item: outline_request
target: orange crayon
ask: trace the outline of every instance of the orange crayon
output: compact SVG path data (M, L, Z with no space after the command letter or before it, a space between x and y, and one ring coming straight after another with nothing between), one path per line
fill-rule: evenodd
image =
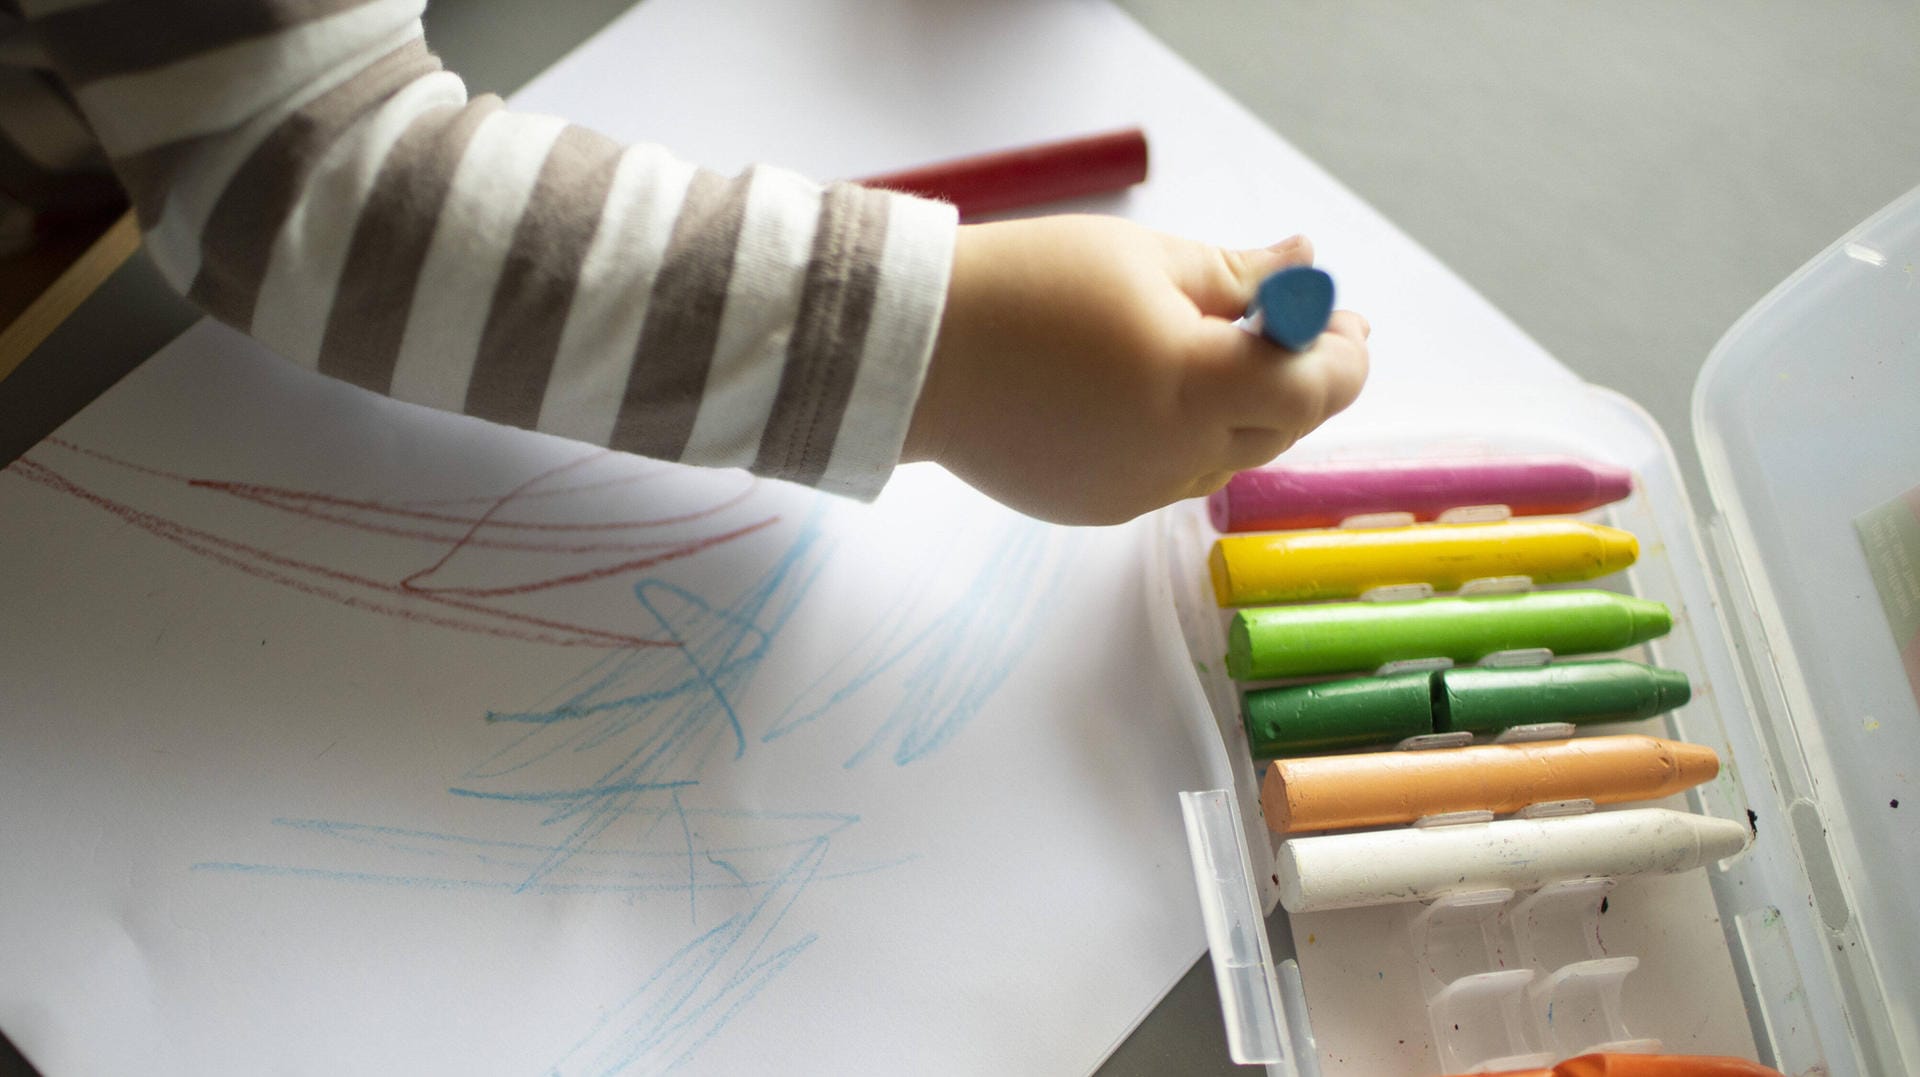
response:
M1609 1053L1593 1053L1566 1060L1551 1068L1502 1071L1480 1077L1782 1077L1778 1070L1739 1057Z
M1626 735L1416 751L1391 751L1277 760L1269 766L1262 788L1262 804L1268 825L1276 834L1405 823L1443 813L1484 810L1504 815L1539 802L1586 799L1602 804L1660 798L1710 780L1718 773L1719 759L1711 748L1640 735Z

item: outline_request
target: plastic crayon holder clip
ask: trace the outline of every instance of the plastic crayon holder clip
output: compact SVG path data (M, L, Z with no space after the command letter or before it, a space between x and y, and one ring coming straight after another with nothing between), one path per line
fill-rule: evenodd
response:
M1536 976L1530 968L1501 968L1503 945L1499 915L1516 894L1511 889L1489 889L1448 895L1414 909L1408 918L1408 928L1419 981L1426 1001L1433 1042L1443 1070L1518 1068L1550 1064L1554 1057L1533 1047L1525 991Z
M1525 575L1506 575L1504 576L1482 577L1467 581L1460 587L1457 593L1463 597L1478 595L1507 594L1517 594L1533 590L1535 585L1532 577ZM1510 654L1515 652L1497 652L1501 654Z
M1449 508L1439 513L1432 522L1442 524L1486 523L1507 521L1515 515L1510 507L1504 504L1488 504ZM1419 521L1414 513L1405 511L1358 514L1344 518L1336 525L1338 529L1353 530L1411 526Z
M1622 995L1625 978L1638 968L1639 958L1632 955L1608 956L1599 949L1600 906L1616 883L1610 877L1555 882L1515 902L1501 914L1515 945L1519 965L1537 974L1526 990L1532 1016L1544 1048L1560 1058L1592 1052L1650 1053L1660 1050L1660 1040L1631 1036L1622 1017Z
M1550 663L1555 656L1552 650L1541 647L1504 650L1492 653L1479 660L1476 665L1482 668L1523 668L1544 666Z
M1501 522L1513 518L1515 514L1510 506L1503 504L1486 504L1461 506L1444 510L1436 517L1435 522L1439 524L1456 524Z
M1412 526L1418 521L1414 513L1401 511L1360 514L1343 518L1337 525L1338 530L1364 530Z
M1500 744L1572 738L1579 729L1574 723L1561 721L1537 723L1510 727L1499 732L1493 739L1493 743Z
M1577 734L1577 728L1572 722L1544 722L1506 728L1494 737L1493 743L1500 744L1566 739ZM1393 745L1391 750L1414 751L1470 746L1474 741L1475 734L1469 730L1455 730L1446 732L1422 734L1406 737Z
M1599 907L1615 884L1609 877L1555 882L1523 898L1510 889L1488 889L1443 896L1409 913L1408 929L1437 1052L1446 1071L1520 1069L1551 1064L1552 1060L1590 1051L1651 1052L1661 1048L1658 1040L1632 1037L1622 1018L1621 994L1626 976L1638 968L1637 956L1607 956L1598 951Z
M1456 593L1462 597L1478 595L1525 593L1534 589L1534 582L1531 577L1523 575L1484 577L1466 581ZM1407 583L1372 588L1358 595L1359 600L1380 603L1415 601L1433 597L1437 592L1430 583Z
M1469 745L1473 742L1473 733L1467 730L1420 734L1407 737L1393 745L1393 750L1406 751L1417 751L1461 747Z
M1408 673L1428 673L1452 669L1455 664L1451 658L1443 657L1429 657L1425 658L1401 659L1383 664L1374 671L1373 676L1384 677Z
M1494 652L1473 663L1473 668L1508 669L1538 667L1550 664L1555 655L1550 648L1523 648ZM1456 663L1450 658L1437 656L1422 658L1401 659L1383 664L1374 671L1373 676L1382 677L1405 673L1442 671L1454 668ZM1397 601L1400 599L1371 599L1363 596L1364 601Z
M1427 583L1407 583L1371 588L1361 593L1358 597L1361 601L1381 603L1416 601L1432 597L1436 592L1432 585Z

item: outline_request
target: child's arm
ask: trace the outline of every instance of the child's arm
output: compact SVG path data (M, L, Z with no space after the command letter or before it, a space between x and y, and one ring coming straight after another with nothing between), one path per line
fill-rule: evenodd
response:
M860 496L873 496L897 460L945 298L955 225L952 207L842 184L825 187L770 167L728 177L681 162L657 147L625 145L554 118L505 110L497 97L468 98L463 84L428 51L420 33L421 0L24 0L28 19L134 198L148 249L167 278L207 311L303 365L401 399L663 458L751 470ZM672 103L634 100L640 110Z
M1293 360L1226 327L1251 285L1250 265L1223 275L1220 254L1114 222L1031 221L956 231L950 206L840 184L823 188L786 172L758 167L732 179L541 116L504 111L496 97L472 98L424 47L417 0L187 0L85 4L25 0L26 15L135 199L150 252L170 279L205 309L298 362L398 398L692 464L736 466L857 496L873 496L907 446L912 457L936 457L995 497L1050 519L1119 519L1218 482L1231 467L1264 459L1350 397L1361 364L1352 343L1330 334L1311 355Z

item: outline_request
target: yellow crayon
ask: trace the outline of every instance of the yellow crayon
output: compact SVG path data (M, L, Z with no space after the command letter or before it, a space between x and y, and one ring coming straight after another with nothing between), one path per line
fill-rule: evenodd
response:
M1210 556L1211 577L1219 605L1230 606L1351 598L1380 587L1425 583L1440 591L1451 591L1474 579L1527 575L1537 584L1586 580L1624 569L1637 559L1638 541L1629 532L1570 519L1529 519L1489 523L1420 525L1378 529L1334 529L1224 535L1216 541Z

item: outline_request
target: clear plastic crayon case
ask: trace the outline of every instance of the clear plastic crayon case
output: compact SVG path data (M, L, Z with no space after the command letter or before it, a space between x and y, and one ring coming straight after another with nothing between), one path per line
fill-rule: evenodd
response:
M1501 394L1433 391L1368 402L1288 455L1289 462L1553 453L1624 466L1635 475L1632 496L1587 516L1636 534L1642 556L1626 573L1593 582L1666 603L1675 615L1671 633L1622 655L1689 674L1692 701L1665 716L1594 731L1648 733L1712 747L1723 761L1717 779L1657 805L1748 823L1756 837L1743 853L1694 872L1550 886L1526 895L1481 890L1417 905L1291 915L1276 911L1275 838L1260 819L1258 774L1239 715L1238 688L1224 675L1225 615L1214 603L1204 558L1215 534L1199 501L1159 513L1147 564L1162 633L1192 658L1191 720L1240 823L1242 870L1196 878L1213 923L1232 924L1235 901L1268 911L1276 967L1267 978L1236 971L1235 984L1272 984L1282 1012L1243 1005L1234 1019L1260 1023L1280 1041L1270 1074L1337 1072L1428 1077L1603 1048L1752 1056L1790 1075L1920 1073L1920 916L1920 788L1903 814L1898 794L1920 779L1920 713L1852 523L1920 482L1920 189L1842 238L1749 312L1715 348L1696 391L1694 424L1715 504L1701 535L1670 449L1654 422L1626 397L1580 383Z
M1539 1065L1591 1049L1627 1050L1686 1049L1659 1021L1629 1005L1643 959L1624 940L1662 932L1664 922L1713 920L1714 896L1702 882L1626 880L1629 891L1650 889L1657 894L1615 910L1613 879L1571 880L1528 893L1489 889L1453 894L1434 902L1274 918L1281 1015L1238 1003L1229 1010L1239 1019L1302 1030L1332 1057L1352 1060L1352 1072L1434 1074ZM1224 675L1227 611L1217 607L1205 573L1205 556L1216 534L1198 503L1172 509L1159 521L1160 562L1166 566L1165 592L1194 668L1197 689L1224 748L1248 860L1263 909L1272 913L1279 901L1273 859L1279 840L1264 824L1259 801L1261 766L1253 760L1240 714L1240 687ZM1584 515L1639 534L1645 551L1635 573L1568 586L1617 588L1665 601L1679 613L1664 566L1647 565L1668 555L1639 486L1628 502ZM1619 462L1551 440L1471 444L1432 428L1411 455L1403 439L1390 446L1344 445L1329 450L1334 459L1385 459L1416 455L1526 455L1555 452ZM1718 995L1715 1052L1752 1054L1732 962L1724 961L1708 991ZM1708 744L1728 757L1720 738L1682 733L1678 714L1629 725L1599 727L1599 732L1644 731ZM1262 1057L1273 1073L1316 1073L1319 1064L1297 1033L1293 1051ZM1620 656L1686 668L1663 660L1689 626L1677 615L1674 634ZM1469 743L1470 733L1411 737L1396 747L1422 751ZM1572 727L1546 722L1503 732L1502 741L1566 736ZM1529 586L1525 580L1502 579L1470 584L1459 593L1509 592ZM1508 652L1484 660L1490 666L1549 661L1551 654ZM1379 673L1445 667L1446 661L1416 659L1384 667ZM1744 809L1731 808L1737 783L1724 781L1722 817L1744 819ZM1363 1015L1362 1042L1335 1027L1351 1023L1329 1011ZM1491 815L1423 820L1421 825L1478 825ZM1594 810L1585 803L1532 807L1526 814ZM1498 518L1497 510L1481 506L1444 520ZM1422 591L1369 595L1374 602L1416 601ZM1688 980L1657 966L1648 970L1673 988ZM1711 811L1700 798L1686 797L1673 807ZM1243 1042L1265 1042L1264 1032L1241 1030ZM1382 1008L1375 995L1391 995L1397 1004ZM1686 993L1697 995L1703 985L1695 978Z

